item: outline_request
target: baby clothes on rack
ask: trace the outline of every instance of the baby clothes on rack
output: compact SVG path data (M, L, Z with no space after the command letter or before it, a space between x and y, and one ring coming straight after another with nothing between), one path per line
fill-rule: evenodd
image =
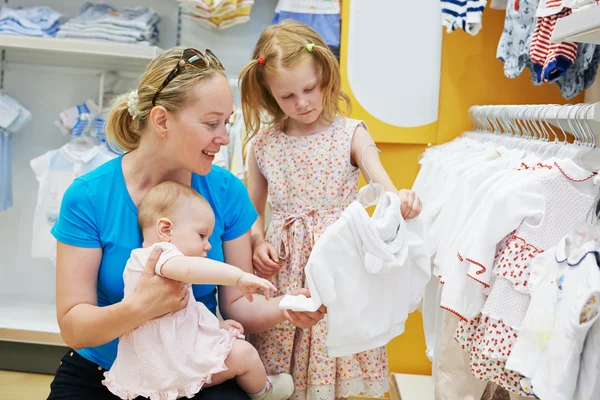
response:
M506 361L520 332L529 301L528 290L532 259L557 243L576 221L584 220L594 201L598 189L592 179L595 174L581 168L569 159L544 162L520 171L528 176L522 178L516 188L511 186L508 191L498 187L499 197L488 203L485 199L482 203L488 211L478 217L479 223L473 226L472 234L458 254L468 263L468 277L476 276L481 282L479 296L484 296L484 304L478 317L469 321L465 318L460 323L455 337L471 357L471 372L480 379L493 382L519 395L530 395L519 384L518 374L506 368ZM472 297L467 291L463 297L455 291L454 300L468 303ZM524 202L526 190L538 198L532 202ZM502 232L515 229L499 242L493 243ZM486 237L484 226L493 227L493 234ZM490 219L494 215L503 215L502 219ZM476 234L485 235L477 240Z
M498 44L496 56L500 61L504 63L504 74L509 78L514 78L518 77L530 62L530 49L533 32L536 25L536 11L539 4L539 0L520 0L516 1L509 1L507 6L503 32L502 33Z
M39 185L36 208L34 214L31 257L42 258L47 258L54 262L56 261L56 241L50 232L59 215L62 198L69 185L79 176L90 171L114 158L117 155L108 152L104 146L95 146L91 148L78 148L77 145L67 144L58 149L49 151L31 160L30 165L34 172Z
M99 4L85 3L77 15L65 23L57 33L57 37L66 38L94 40L143 45L156 45L158 41L159 30L158 25L160 18L153 9L141 6L133 7L127 7L120 11L107 4Z
M250 21L250 15L254 0L178 0L184 11L183 17L193 21L208 29L224 29Z
M279 0L275 10L275 14L272 23L276 24L286 19L292 19L303 23L313 28L323 39L328 46L335 52L340 46L340 3L336 0Z
M463 137L442 145L428 148L420 161L421 169L413 187L425 204L421 216L427 228L433 273L441 280L438 284L434 277L423 301L423 313L428 355L434 362L436 389L444 390L441 379L451 386L448 376L471 374L480 380L497 384L517 395L527 396L528 391L519 385L520 376L506 365L524 320L529 302L528 290L532 258L555 245L577 221L584 220L598 192L594 173L563 157L548 158L545 148L520 145L524 140L480 133L466 133ZM467 354L468 366L464 371L447 371L442 368L449 362L439 359L452 353L452 347L444 344L457 342ZM441 306L461 319L455 333L441 328L447 326L448 315L436 313L436 308ZM473 398L481 398L481 385L471 385ZM597 368L598 364L590 359L587 363ZM440 398L454 399L443 393ZM454 393L446 387L447 393Z
M531 69L531 80L534 85L539 85L545 82L556 83L565 99L571 99L591 86L595 79L600 57L600 52L595 44L584 43L556 44L550 44L551 31L560 13L569 14L569 1L558 1L518 0L508 2L503 32L499 41L497 51L497 58L504 63L504 74L509 78L517 78L525 68ZM535 18L538 12L542 15L551 14L547 17Z
M553 82L565 73L575 60L577 53L577 44L573 42L567 42L551 43L551 37L556 25L557 20L571 14L571 9L562 6L562 0L542 0L539 4L536 14L537 20L531 43L530 52L531 60L533 64L533 71L538 82Z
M0 211L6 210L12 206L12 174L11 170L12 146L12 135L21 131L24 127L32 118L31 113L15 100L7 95L0 93Z
M584 370L592 365L583 365L582 375L580 371L584 343L592 327L598 319L598 301L600 301L600 268L598 264L598 256L597 243L591 241L577 246L569 234L560 240L558 245L531 261L530 290L531 298L519 337L505 367L513 370L527 378L521 380L521 386L528 387L531 394L545 400L573 399L579 384L585 390L595 386L599 374L596 367L591 374ZM589 348L585 349L598 354L599 348ZM578 385L578 376L582 377Z
M0 7L0 34L41 37L54 37L60 26L59 20L63 15L49 7L36 7L13 9L6 6Z
M93 100L89 100L70 108L62 111L55 122L55 124L64 134L74 138L86 135L101 142L105 146L107 150L116 154L121 154L111 147L107 141L105 124L108 116L109 107L104 107L101 112Z
M590 87L595 81L600 61L600 46L589 43L579 43L577 56L572 66L558 79L555 82L559 88L561 93L565 99L571 99Z
M448 33L452 32L457 29L461 29L472 35L478 34L482 27L482 17L486 2L486 0L441 0L442 8L442 25L446 28Z

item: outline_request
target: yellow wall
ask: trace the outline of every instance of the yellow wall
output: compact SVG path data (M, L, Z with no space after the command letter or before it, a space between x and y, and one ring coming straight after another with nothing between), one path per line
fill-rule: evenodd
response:
M496 104L559 103L565 103L556 85L546 84L536 88L529 80L529 72L525 71L518 79L512 80L504 77L501 62L495 58L497 44L503 28L504 12L486 9L484 14L483 29L477 36L473 37L459 31L449 34L444 33L443 44L439 114L437 126L437 144L451 140L471 126L467 116L468 108L473 105ZM431 374L431 364L425 355L425 345L420 312L415 312L409 317L405 333L391 342L388 347L390 371L395 372L419 374ZM418 172L417 158L424 150L426 145L380 143L383 164L398 188L410 188ZM393 51L389 41L373 45L366 56L377 59L377 51ZM349 0L344 0L343 5L343 19L342 48L347 37L347 24ZM361 107L353 103L353 117L359 119L373 119ZM391 132L378 133L374 131L378 125L369 123L374 138L388 138ZM424 136L429 137L431 126L422 127ZM351 92L347 80L344 76L344 91ZM345 55L342 50L342 71L345 72ZM405 143L413 143L414 131ZM584 101L581 96L572 101Z

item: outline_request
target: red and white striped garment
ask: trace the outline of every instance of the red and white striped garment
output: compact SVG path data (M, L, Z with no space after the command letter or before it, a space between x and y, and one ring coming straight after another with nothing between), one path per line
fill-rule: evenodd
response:
M551 43L551 37L556 25L557 19L567 16L571 14L571 9L563 7L562 0L547 0L541 2L537 14L538 17L532 39L530 50L530 55L533 65L533 69L537 76L538 82L550 82L554 81L564 74L573 63L577 55L577 43L573 42L569 42Z

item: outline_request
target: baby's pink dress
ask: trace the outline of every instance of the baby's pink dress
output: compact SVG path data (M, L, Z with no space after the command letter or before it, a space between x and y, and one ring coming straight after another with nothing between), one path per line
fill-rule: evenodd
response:
M205 383L210 382L213 374L227 370L224 362L240 332L232 329L228 331L220 328L218 318L207 309L205 305L194 300L191 285L189 285L190 301L184 309L144 323L137 328L119 338L118 351L116 359L110 370L105 373L105 379L102 383L115 395L123 399L134 399L139 396L148 397L152 400L169 400L184 397L191 398L200 391ZM133 250L123 273L125 298L132 292L155 245L164 249L156 266L156 273L160 275L163 264L172 257L182 256L175 246L169 243L159 243L147 248Z

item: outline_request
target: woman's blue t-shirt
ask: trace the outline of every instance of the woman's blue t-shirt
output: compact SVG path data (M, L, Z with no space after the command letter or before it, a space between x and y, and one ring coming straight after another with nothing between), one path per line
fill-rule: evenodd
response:
M137 209L128 192L122 170L122 156L121 156L76 179L68 189L63 197L59 217L51 232L57 240L69 245L87 248L102 248L103 253L98 275L97 294L99 306L107 306L120 302L124 296L124 284L122 275L131 251L142 246L142 237L137 218ZM235 239L246 233L256 220L257 214L250 200L244 183L228 171L217 166L213 166L212 171L206 176L192 174L192 187L208 200L214 211L215 217L215 226L210 241L212 248L208 254L209 258L220 261L224 261L223 242ZM101 346L77 350L82 356L106 369L110 369L117 354L118 339ZM193 290L196 300L202 302L214 313L217 305L215 285L193 285Z

